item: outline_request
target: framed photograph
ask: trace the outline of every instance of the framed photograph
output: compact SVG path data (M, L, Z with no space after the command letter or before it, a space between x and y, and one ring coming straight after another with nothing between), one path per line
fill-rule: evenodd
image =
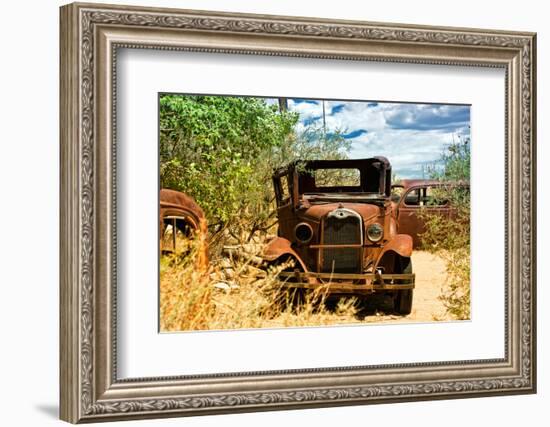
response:
M535 152L536 36L530 33L194 11L75 3L61 7L60 141L61 145L60 350L61 418L72 423L162 417L532 393L536 392L536 211Z

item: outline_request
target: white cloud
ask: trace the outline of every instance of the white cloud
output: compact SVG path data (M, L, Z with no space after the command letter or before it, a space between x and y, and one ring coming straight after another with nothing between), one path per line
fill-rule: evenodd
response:
M430 131L390 130L383 130L370 133L354 139L350 154L351 158L366 158L381 155L387 157L392 165L393 170L400 178L424 178L424 171L427 165L431 165L438 161L445 149L453 140L453 134Z
M459 137L466 137L470 136L469 123L469 107L449 105L411 104L332 101L325 101L327 131L338 131L348 134L355 131L366 130L366 133L354 132L359 135L349 139L352 143L350 158L363 158L381 155L389 159L395 172L402 178L423 177L423 168L438 161L447 146ZM306 102L289 102L289 109L300 113L300 121L296 129L299 133L316 117L322 116L322 106L320 102L314 104ZM317 124L321 124L323 120L318 120Z
M375 107L368 106L370 103L362 102L348 102L344 103L331 100L328 104L332 106L343 104L343 108L335 114L327 116L327 127L331 129L337 129L348 132L359 129L365 129L368 131L379 129L383 129L386 125L383 113L386 107L380 107L382 103Z
M290 111L297 112L300 116L300 121L306 121L312 119L316 117L322 117L322 105L320 101L307 101L297 102L291 99L288 102L288 107Z

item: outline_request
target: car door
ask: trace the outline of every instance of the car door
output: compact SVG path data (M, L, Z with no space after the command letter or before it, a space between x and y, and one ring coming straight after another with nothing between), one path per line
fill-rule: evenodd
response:
M286 238L292 240L293 231L296 224L296 220L292 203L293 202L291 193L292 189L291 182L290 184L292 174L285 174L275 179L274 182L276 189L277 214L278 220L278 235Z
M449 217L451 209L448 201L434 195L436 193L438 186L427 185L417 186L407 189L402 196L399 204L398 213L398 232L401 234L407 234L411 236L413 240L413 247L417 248L421 246L421 234L426 231L424 219L424 213L429 214L443 215Z

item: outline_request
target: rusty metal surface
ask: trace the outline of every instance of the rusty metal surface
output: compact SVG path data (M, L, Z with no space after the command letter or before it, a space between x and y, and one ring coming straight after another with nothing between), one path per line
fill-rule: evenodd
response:
M415 274L381 274L375 273L353 274L323 273L301 272L297 270L290 272L281 272L280 275L285 280L280 285L287 288L294 288L317 289L321 287L329 294L334 293L346 292L357 293L387 290L397 290L414 289L415 285Z
M346 202L345 196L341 196L339 202L322 204L316 204L312 205L308 202L304 203L304 210L299 214L314 220L319 220L331 212L340 207L352 210L356 212L362 217L364 221L368 221L380 215L381 212L378 206L364 203Z
M401 277L396 284L380 281L380 273L386 273L389 278L399 273L395 257L410 257L412 253L412 238L407 235L397 234L397 204L391 201L391 164L383 156L368 159L296 161L274 172L273 179L277 204L278 226L278 237L269 243L263 256L266 261L272 262L283 257L290 257L296 261L296 268L292 272L284 271L281 277L293 277L292 283L287 283L283 286L313 288L320 285L329 277L341 283L329 286L328 292L332 293L381 290L388 291L409 289L408 277ZM321 169L357 169L360 173L358 186L340 186L318 187L313 172ZM303 222L311 228L313 235L307 242L299 241L295 235L296 226ZM379 224L384 234L379 241L370 241L367 230L374 224ZM343 221L355 217L358 230L354 233L352 223ZM341 215L342 222L334 221L335 215ZM368 287L358 288L357 281ZM375 287L375 276L379 281ZM296 271L303 275L296 277ZM348 231L344 233L345 226Z
M409 257L412 255L413 247L413 240L410 235L402 234L397 234L393 239L386 244L380 252L378 262L387 252L392 251L404 257Z
M443 182L437 180L431 179L402 179L396 184L392 184L392 188L395 187L401 187L405 189L406 190L410 188L418 186L437 185L441 185L442 183Z
M195 232L195 236L198 240L197 247L197 268L204 269L208 266L208 261L207 226L207 221L203 210L192 197L184 193L175 190L167 189L160 189L159 227L161 239L161 250L169 250L169 248L162 247L162 238L164 227L164 222L166 218L171 217L182 219L188 225L191 230ZM174 233L174 249L175 247L175 231Z
M450 202L440 205L416 205L407 203L407 196L412 193L430 188L447 188L451 189L460 187L469 188L469 183L419 179L401 180L398 184L392 185L392 189L399 187L403 189L398 201L396 202L396 210L398 226L398 232L412 236L413 242L413 247L418 249L422 244L421 236L426 230L425 219L421 212L430 215L439 215L446 218L452 219L456 217L457 211Z
M308 271L307 267L301 258L298 254L292 247L291 243L288 239L280 237L276 237L268 243L263 253L263 258L267 261L274 261L286 255L293 257L294 260L296 260L304 271Z
M282 282L281 289L304 289L315 290L320 293L324 293L327 295L340 295L344 294L353 295L369 295L378 292L393 291L412 290L415 288L410 285L379 285L381 286L371 285L361 287L354 285L349 285L334 283L329 284L331 285L322 285L306 283L286 283Z
M444 181L433 179L401 179L397 184L392 184L392 188L397 186L405 189L409 189L413 187L430 186L438 187L453 186L469 186L469 183L460 181Z
M168 215L170 211L176 211L180 213L183 213L188 216L195 229L201 227L202 222L206 227L206 219L202 209L193 198L186 194L175 190L167 189L160 189L160 202L161 218Z

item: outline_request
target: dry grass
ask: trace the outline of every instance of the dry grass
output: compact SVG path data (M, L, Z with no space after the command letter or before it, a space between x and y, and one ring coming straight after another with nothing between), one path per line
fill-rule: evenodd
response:
M191 247L190 252L169 255L161 257L160 298L160 317L161 331L215 330L228 329L316 326L358 322L356 300L352 298L339 300L335 307L329 307L322 289L304 296L299 304L294 303L297 295L283 291L277 276L285 265L270 270L266 272L240 257L225 257L212 261L208 270L198 271L193 259L195 250Z
M451 219L437 215L424 214L423 218L426 225L426 232L421 235L424 249L439 256L444 259L446 264L447 280L442 284L440 298L449 314L458 320L470 320L470 212L469 205L458 207L457 218Z
M452 251L443 251L439 254L446 262L448 276L446 282L442 288L440 299L445 306L448 313L458 320L465 320L470 319L470 309L471 305L470 294L470 247L466 246Z

